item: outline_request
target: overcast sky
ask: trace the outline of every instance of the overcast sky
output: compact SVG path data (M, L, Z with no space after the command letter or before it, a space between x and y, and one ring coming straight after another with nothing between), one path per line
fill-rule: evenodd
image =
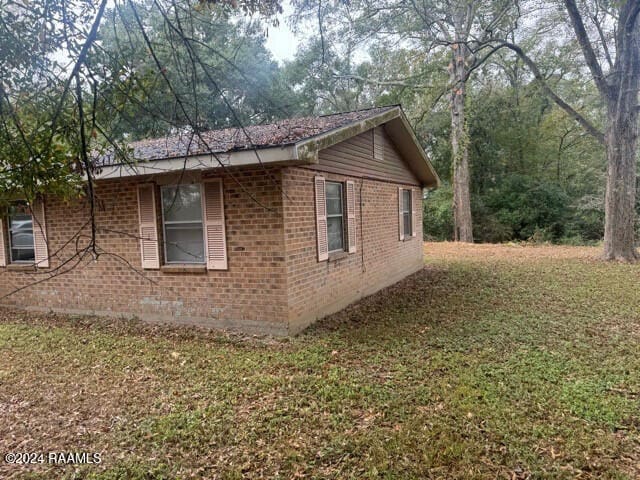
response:
M266 46L273 54L274 58L280 62L293 59L297 49L297 42L291 30L286 23L286 17L292 13L292 9L288 1L284 0L282 3L284 14L279 16L280 25L277 27L269 26Z

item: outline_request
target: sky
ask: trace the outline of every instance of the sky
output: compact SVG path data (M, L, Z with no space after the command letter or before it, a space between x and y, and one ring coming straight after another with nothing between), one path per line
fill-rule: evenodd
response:
M293 10L289 2L285 0L282 3L284 13L278 16L279 22L279 27L269 26L266 46L271 52L274 58L281 63L287 60L292 60L297 50L297 41L293 33L287 24L286 19L292 12Z
M287 18L293 14L293 8L289 0L282 0L283 13L277 17L280 23L278 27L269 26L267 38L265 44L267 48L272 54L274 58L281 64L285 61L292 60L295 55L302 37L300 36L296 37L287 24ZM359 62L370 60L365 44L364 44L352 53L354 61Z

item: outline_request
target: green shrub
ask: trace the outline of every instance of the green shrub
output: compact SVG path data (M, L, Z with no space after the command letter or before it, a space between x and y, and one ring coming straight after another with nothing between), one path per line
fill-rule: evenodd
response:
M472 197L472 211L474 234L474 238L476 242L487 243L499 243L511 240L513 237L513 232L511 228L498 220L493 211L487 207L481 196L476 195Z
M452 190L450 185L443 184L440 188L427 192L425 200L423 202L423 235L425 240L434 240L439 241L452 240L454 230L453 223L452 200Z
M505 178L502 183L487 196L485 201L488 209L493 212L498 222L512 231L512 240L529 240L533 237L547 241L556 241L564 235L565 224L569 216L568 204L570 198L558 184L538 181L530 177L519 175L513 175Z

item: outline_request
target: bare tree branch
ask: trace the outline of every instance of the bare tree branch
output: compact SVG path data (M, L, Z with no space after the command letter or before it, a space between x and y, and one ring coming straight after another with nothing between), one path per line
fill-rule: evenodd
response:
M595 126L585 117L577 111L557 94L553 90L548 84L544 76L533 59L532 59L518 46L512 43L502 40L495 40L498 44L515 52L527 66L530 70L547 95L562 109L584 127L587 132L591 135L600 143L604 145L605 140L604 133Z

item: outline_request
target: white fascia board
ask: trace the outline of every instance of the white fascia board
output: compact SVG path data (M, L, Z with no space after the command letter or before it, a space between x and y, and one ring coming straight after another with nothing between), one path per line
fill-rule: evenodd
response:
M166 173L184 170L191 171L216 169L214 168L272 164L292 162L298 160L296 145L288 146L228 152L222 153L184 157L143 161L133 164L123 164L106 166L102 167L95 173L94 178L100 180L147 175Z

